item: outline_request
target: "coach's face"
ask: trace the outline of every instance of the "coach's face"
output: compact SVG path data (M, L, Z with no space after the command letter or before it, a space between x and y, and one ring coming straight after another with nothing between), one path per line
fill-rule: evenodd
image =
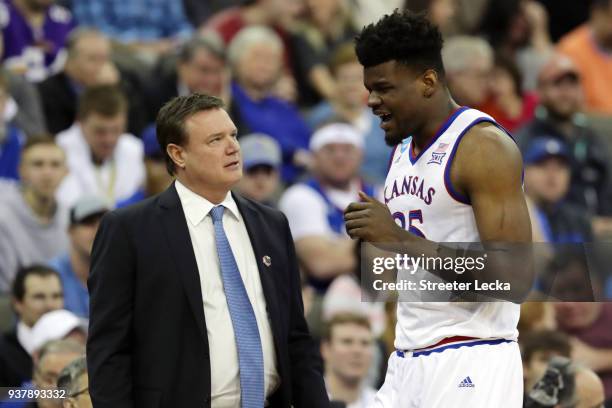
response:
M188 118L185 123L185 129L188 136L185 144L181 147L179 155L185 176L193 185L215 190L229 190L242 178L242 167L239 144L237 140L237 129L224 109L212 109L199 112Z
M424 74L418 74L412 69L396 61L389 61L384 63L364 69L364 83L369 92L368 105L381 120L381 127L385 132L385 140L389 146L396 146L405 138L419 130L423 121L423 115L425 95L431 93L433 84L424 82Z

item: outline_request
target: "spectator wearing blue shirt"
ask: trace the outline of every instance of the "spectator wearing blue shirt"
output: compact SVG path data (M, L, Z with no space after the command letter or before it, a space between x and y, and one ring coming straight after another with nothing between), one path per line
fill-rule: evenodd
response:
M18 180L19 178L18 173L19 159L23 145L25 140L25 136L22 131L5 121L4 115L9 97L6 78L0 74L0 178L4 178Z
M70 246L69 252L58 256L50 262L50 266L59 272L64 290L64 308L85 319L89 317L89 294L87 288L87 280L89 273L91 249L102 216L110 210L105 200L96 196L84 196L75 203L70 212L70 224L69 228Z
M232 86L232 102L235 103L238 117L233 120L242 124L239 128L240 133L264 133L275 139L281 147L282 159L281 175L283 182L292 183L310 162L311 156L308 150L310 130L295 106L273 95L273 90L283 73L283 43L279 36L271 29L261 26L251 26L241 30L234 38L228 47L228 57L235 80Z
M142 52L158 55L168 52L174 47L176 40L186 38L192 33L193 29L186 18L182 1L154 0L132 0L128 1L120 0L72 0L72 9L75 17L81 26L95 27L117 41L129 45Z

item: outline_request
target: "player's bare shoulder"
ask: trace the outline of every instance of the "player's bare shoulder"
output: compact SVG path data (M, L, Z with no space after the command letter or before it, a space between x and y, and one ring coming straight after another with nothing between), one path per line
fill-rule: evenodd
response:
M489 122L483 122L472 127L463 137L459 144L451 171L451 177L454 182L463 189L468 189L475 184L508 183L520 185L522 178L522 157L518 147L510 135L494 124Z

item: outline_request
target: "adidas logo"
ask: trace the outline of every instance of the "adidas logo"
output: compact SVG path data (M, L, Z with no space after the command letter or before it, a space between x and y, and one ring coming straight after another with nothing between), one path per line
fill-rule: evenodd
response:
M459 384L458 386L459 388L466 387L475 387L475 385L472 381L468 375L467 377L462 380Z

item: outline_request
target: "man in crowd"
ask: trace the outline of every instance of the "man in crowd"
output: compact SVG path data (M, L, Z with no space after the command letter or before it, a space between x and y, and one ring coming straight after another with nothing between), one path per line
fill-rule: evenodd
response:
M40 265L37 265L21 269L15 278L12 291L12 304L18 318L16 328L4 334L0 341L0 385L8 387L16 387L31 379L32 369L31 345L32 341L32 329L41 316L50 311L61 309L63 305L63 296L60 278L57 272L47 267Z
M493 50L487 41L479 37L463 36L457 36L446 41L442 50L442 56L449 88L454 99L458 104L473 107L479 107L485 102L489 94L489 81L493 66Z
M89 87L80 98L76 122L71 128L57 135L58 144L66 151L69 170L69 174L57 192L57 199L71 207L79 197L89 194L97 195L105 199L112 206L136 193L144 184L145 173L142 141L125 132L127 113L127 99L120 90L112 86Z
M280 148L277 142L269 136L262 134L253 134L241 137L240 143L243 160L244 175L237 187L237 190L246 197L258 202L274 207L275 195L279 188L280 184L280 176L281 154Z
M530 332L522 333L520 342L523 366L523 371L525 383L524 389L527 394L533 387L536 382L543 376L545 372L551 357L556 356L570 357L571 347L568 336L561 332L553 330L539 330Z
M279 203L279 207L287 216L296 245L297 252L307 274L319 290L325 290L333 278L344 273L352 273L355 267L354 248L355 244L346 234L343 215L343 211L351 202L359 200L358 191L363 190L372 195L372 188L364 186L358 174L362 159L363 138L352 126L342 123L332 123L321 128L314 133L310 141L310 149L314 156L312 170L314 177L308 181L296 184L285 191Z
M65 367L60 373L57 384L58 388L66 389L66 394L67 398L62 401L62 408L92 408L92 404L89 392L86 358L83 356L74 360Z
M71 13L64 8L54 4L55 0L11 0L0 3L0 15L2 15L1 34L3 41L2 63L14 72L23 74L31 81L40 81L44 79L50 74L59 70L64 60L63 55L65 42L69 33L76 25Z
M593 214L608 215L612 214L611 163L612 159L599 135L591 128L585 116L581 113L582 105L582 84L585 78L579 75L577 67L567 56L555 55L542 67L538 77L538 91L540 98L540 104L536 112L536 118L515 134L523 155L533 138L544 136L551 137L567 145L571 179L567 200Z
M590 19L585 23L560 39L557 49L571 58L577 65L583 81L586 106L587 110L608 115L612 114L612 59L608 56L612 49L612 2L608 0L593 0L591 4Z
M578 208L565 200L570 184L570 174L569 153L567 147L559 140L548 137L540 137L532 140L524 153L525 173L525 190L535 205L536 215L546 241L553 243L576 243L589 242L593 241L593 236L590 217Z
M66 173L65 155L61 148L50 138L29 138L22 149L19 170L22 183L3 186L0 196L0 291L7 292L18 269L34 263L44 263L63 252L69 247L65 228L67 212L56 200L55 195Z
M89 294L87 290L87 280L89 273L92 245L102 216L110 209L105 200L95 196L84 196L77 201L70 211L70 225L68 229L70 240L70 248L68 252L52 260L49 265L60 274L64 291L64 308L83 318L89 318Z
M376 390L364 384L366 378L371 365L374 351L374 341L369 320L365 316L347 313L334 315L326 324L323 333L321 351L325 366L325 380L328 392L332 401L343 401L348 408L369 408L374 401Z

